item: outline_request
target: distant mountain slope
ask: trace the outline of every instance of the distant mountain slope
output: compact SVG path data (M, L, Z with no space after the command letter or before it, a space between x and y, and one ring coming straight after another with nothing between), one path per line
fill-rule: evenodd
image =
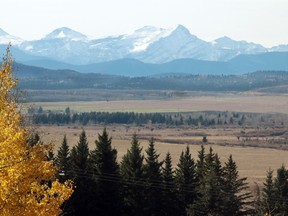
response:
M150 26L146 26L126 34L99 39L89 39L84 35L68 28L60 28L55 30L42 39L34 41L25 41L18 47L29 54L41 56L68 63L81 64L88 64L121 59L126 58L133 58L148 63L163 63L182 58L191 58L200 60L219 61L228 60L240 54L251 54L268 51L267 49L258 44L241 41L235 41L226 37L211 42L207 42L190 33L188 29L181 25L172 28L166 29Z
M239 55L246 54L253 54L266 53L272 51L288 52L288 45L280 45L268 49L259 44L243 41L237 41L225 36L209 42L201 39L194 35L185 27L180 24L174 27L165 29L151 26L147 26L124 34L102 38L91 38L77 31L64 27L56 29L39 40L26 41L10 35L0 28L0 44L7 45L9 41L20 51L22 51L21 55L17 53L14 54L15 58L24 63L23 59L31 58L31 56L37 57L32 60L43 58L69 64L84 65L123 59L135 59L147 63L161 64L180 59L192 59L210 61L228 61ZM28 54L27 58L23 56Z
M180 59L162 64L152 64L146 63L133 59L124 59L80 66L76 65L72 65L50 60L40 60L26 61L27 64L46 67L50 69L69 69L85 73L96 73L136 77L137 76L147 76L165 74L198 74L203 75L208 74L212 75L231 74L241 74L261 70L279 70L288 71L288 52L271 52L267 53L250 55L240 55L226 62L206 61L191 59Z
M229 63L236 71L243 72L250 72L258 70L288 70L288 52L269 52L267 53L262 53L255 55L240 55L236 57L229 61Z
M14 36L11 35L6 32L2 29L0 27L0 44L6 44L6 45L10 43L12 43L16 45L21 44L23 40L21 38Z
M110 75L105 75L93 73L81 73L71 70L53 70L40 67L30 66L15 62L13 65L16 77L19 78L19 87L23 89L67 89L90 88L117 88L119 82L122 83L126 83L127 77L116 76Z

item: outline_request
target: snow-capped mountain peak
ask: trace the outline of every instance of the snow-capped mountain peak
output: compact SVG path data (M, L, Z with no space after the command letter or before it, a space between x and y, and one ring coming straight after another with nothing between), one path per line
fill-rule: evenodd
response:
M2 29L0 27L0 36L1 36L10 35Z
M165 37L170 34L170 30L169 29L165 29L152 26L143 26L145 27L135 30L135 31L124 36L125 39L133 39L133 45L131 50L130 48L130 52L134 53L135 52L141 52L146 50L149 46L157 41L162 38Z
M56 29L39 40L27 41L19 42L18 38L11 36L0 28L0 43L8 44L10 42L18 48L23 51L34 56L39 56L69 63L78 64L87 64L127 58L133 58L148 63L162 63L171 61L176 59L191 58L200 60L221 61L227 61L240 54L254 54L276 50L277 51L288 50L287 45L267 49L259 44L243 41L234 40L226 36L217 39L211 42L205 41L190 33L188 29L182 25L177 25L171 28L163 28L151 26L145 26L125 34L120 35L94 39L90 39L83 34L66 27Z
M44 39L63 39L76 40L80 40L87 39L87 36L79 32L78 32L66 27L63 27L56 29L44 37Z
M153 26L145 26L141 28L134 31L134 33L146 33L146 34L157 32L162 30L164 29Z
M176 25L175 27L171 28L173 31L177 32L181 32L185 34L190 34L190 31L184 26L180 24Z
M3 44L8 45L10 43L13 45L17 45L23 42L23 40L22 39L11 35L6 32L2 29L0 27L0 44Z
M190 33L188 29L181 25L177 25L177 26L170 28L165 29L153 26L145 26L130 33L129 33L122 38L127 39L134 39L132 49L130 49L130 52L133 53L142 52L146 50L151 45L163 38L165 38L173 34L177 35L179 35L175 37L183 37L181 36L188 37L193 37Z
M240 54L254 54L263 52L267 52L267 49L262 46L262 45L250 42L243 40L240 41L234 40L226 36L217 39L211 42L211 46L212 45L214 49L217 49L219 53L223 52L222 56L224 56L223 60L230 60L232 55L234 57ZM229 53L230 54L225 54L225 53Z
M221 37L215 40L215 42L220 43L229 43L234 41L235 43L235 41L231 39L231 38L227 36L222 36L224 37Z

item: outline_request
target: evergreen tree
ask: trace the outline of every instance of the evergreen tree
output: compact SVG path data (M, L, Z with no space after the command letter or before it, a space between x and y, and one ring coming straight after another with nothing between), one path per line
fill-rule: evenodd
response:
M132 138L131 147L124 156L122 160L120 169L123 181L122 186L123 184L124 207L125 205L124 211L124 215L136 215L143 216L145 215L142 210L144 206L144 200L143 202L144 194L144 184L145 182L143 168L143 163L144 157L142 154L142 149L138 140L138 139L135 133Z
M79 176L80 178L83 173L86 174L88 170L88 164L89 150L88 143L85 131L83 130L80 135L79 138L79 140L76 146L73 147L71 151L71 155L70 159L72 171L71 169L72 174L73 172L73 177L77 179Z
M47 155L47 160L53 162L51 163L55 164L55 159L56 161L55 155L52 149L49 149Z
M97 187L97 194L98 198L97 202L97 206L93 206L97 211L97 215L111 215L111 216L120 214L121 201L120 200L120 181L119 166L117 163L117 153L116 149L112 149L111 143L112 139L108 134L105 127L102 134L98 134L98 140L95 141L96 149L91 152L90 159L90 164L93 174L93 179L95 180Z
M288 172L284 166L282 165L277 171L277 175L275 179L274 184L276 195L275 200L277 200L277 202L275 204L275 213L273 214L286 215L288 214Z
M201 145L201 149L202 150L198 151L198 159L196 163L196 174L197 182L199 182L203 181L205 174L205 149L203 145Z
M261 199L258 203L257 210L258 215L264 215L262 214L273 215L287 215L288 213L288 172L284 166L282 165L277 171L277 176L273 179L272 171L270 169L267 173L266 181L264 184L264 186Z
M178 215L179 210L178 208L178 204L176 200L175 181L174 172L172 166L172 159L170 154L169 151L166 155L164 162L164 167L162 167L163 185L163 198L164 196L165 200L163 203L163 208L164 210L163 215L167 216L171 216Z
M93 183L91 172L89 172L88 165L89 152L88 143L85 131L83 130L80 135L78 143L72 148L70 156L70 165L69 174L74 182L75 188L74 192L72 196L65 206L63 211L65 211L67 215L95 215L94 208L96 199L94 190L95 186Z
M222 192L223 182L222 177L223 173L220 161L218 155L213 153L213 149L210 147L209 153L205 156L203 161L204 149L203 146L199 154L199 159L198 164L201 164L203 174L201 174L197 187L197 199L192 206L191 204L187 214L191 215L221 215L222 211L223 203L223 198L224 196ZM204 162L204 164L201 163Z
M29 136L27 144L29 146L33 146L39 143L40 141L40 137L38 133L36 132L34 133L33 133Z
M202 196L205 192L205 180L207 172L206 167L205 161L206 155L204 147L202 143L200 151L198 151L198 158L196 164L196 169L195 167L196 173L196 184L197 182L196 191L197 198L195 201L192 205L190 203L189 207L188 211L187 211L189 215L196 215L202 213L202 210L204 210L203 212L204 214L207 213L205 209L203 209L203 205L204 207L208 205L206 201L207 200L204 200L200 201L200 197L202 193Z
M182 151L176 170L176 182L178 191L177 192L179 203L179 208L180 210L179 215L186 215L186 210L188 206L189 205L193 203L196 197L196 185L197 187L195 168L195 164L190 152L189 146L187 146L185 152Z
M259 216L262 215L266 215L264 214L270 215L274 214L276 210L276 203L277 197L275 185L273 179L273 171L271 170L270 169L267 173L266 179L264 183L264 187L262 192L262 196L258 202L257 203L257 212Z
M69 179L69 170L70 166L69 162L70 158L69 153L70 155L69 145L68 147L67 141L66 134L63 139L62 143L57 153L56 160L56 164L59 168L59 180L62 182L68 179Z
M149 141L149 146L147 150L146 151L147 157L145 158L146 162L144 168L146 180L145 191L145 196L146 200L145 205L145 214L148 215L154 216L159 215L163 215L163 211L162 204L164 202L162 194L163 187L162 183L161 168L162 162L158 162L159 154L156 153L155 147L154 140L152 137Z
M252 197L251 193L247 191L249 187L248 188L248 183L246 182L247 178L239 178L237 167L236 163L232 160L232 156L231 154L227 162L225 163L223 176L224 178L224 188L223 186L225 197L224 209L223 211L228 215L233 215L237 216L246 215L250 213L252 208L248 208L251 203L248 199Z

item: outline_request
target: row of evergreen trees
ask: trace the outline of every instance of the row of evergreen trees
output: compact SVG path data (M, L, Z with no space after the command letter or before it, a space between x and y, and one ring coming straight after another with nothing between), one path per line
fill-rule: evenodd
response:
M154 139L150 140L144 157L137 136L133 136L130 148L118 164L117 159L117 151L110 146L112 141L105 128L102 134L98 134L98 138L95 142L96 146L94 150L89 151L85 130L80 134L78 143L70 150L65 136L55 160L60 169L59 176L61 181L72 179L75 185L75 191L71 198L63 205L64 215L162 215L236 215L246 215L251 213L251 198L245 178L239 178L237 167L231 156L223 166L220 161L218 155L213 152L212 147L207 154L203 145L198 153L196 162L192 157L189 146L181 153L177 166L173 169L171 156L168 152L164 161L160 161L155 148Z
M175 114L149 113L122 112L108 113L110 112L96 112L70 113L53 113L55 112L43 113L32 113L32 120L33 124L64 124L77 123L82 125L103 123L108 124L114 123L121 124L145 124L149 122L155 124L178 125L196 125L196 126L200 124L206 126L218 124L227 124L226 120L224 123L220 120L216 121L213 117L212 119L205 118L204 119L202 115L198 117L193 118L190 116L185 118L182 114L175 115ZM232 124L233 124L233 117L231 122L231 118L229 124Z

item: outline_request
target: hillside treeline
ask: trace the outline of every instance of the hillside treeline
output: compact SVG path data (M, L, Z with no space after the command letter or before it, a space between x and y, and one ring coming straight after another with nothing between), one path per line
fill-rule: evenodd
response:
M248 73L243 75L206 75L196 74L192 75L186 74L171 74L148 77L128 77L111 75L95 74L85 74L67 70L62 70L52 73L49 71L38 73L37 71L33 72L33 67L29 72L19 73L19 77L21 78L20 88L25 89L66 89L114 89L157 90L202 91L248 91L256 89L286 85L288 84L288 72L282 71L260 71L252 73ZM281 91L287 92L284 88Z
M218 154L213 152L212 147L207 151L202 145L196 156L192 155L188 145L181 154L176 167L172 167L172 155L168 152L164 160L159 160L159 155L156 150L153 138L149 139L149 145L144 154L137 135L133 135L130 148L122 158L117 158L117 150L112 147L112 140L105 128L96 141L94 150L89 150L85 130L81 133L77 144L70 149L65 135L55 158L51 153L49 157L59 168L58 176L61 182L72 179L75 186L74 194L62 207L64 215L145 215L180 215L202 216L213 215L218 216L237 215L288 215L288 171L283 167L278 170L277 175L274 179L271 171L268 172L263 191L259 193L259 197L253 198L247 185L246 178L241 178L238 173L237 166L231 155L225 163L221 163ZM40 137L36 136L29 143L37 143Z

